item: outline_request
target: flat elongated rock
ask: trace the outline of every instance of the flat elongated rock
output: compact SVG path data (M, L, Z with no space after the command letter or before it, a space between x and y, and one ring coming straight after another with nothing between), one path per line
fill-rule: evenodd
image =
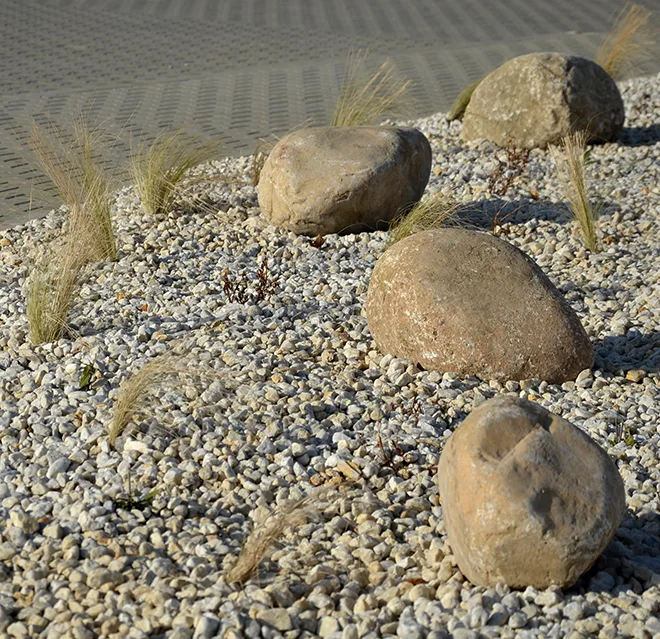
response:
M370 281L366 305L366 315L372 335L381 351L412 360L429 370L475 375L485 379L519 379L538 378L555 384L570 380L593 364L593 348L576 315L544 273L529 257L509 243L487 234L460 229L436 229L415 234L393 245L378 260Z
M259 203L262 211L272 224L283 227L297 234L314 236L332 233L367 231L385 227L401 210L419 200L429 180L432 157L430 145L424 134L415 129L385 127L329 127L304 129L283 137L272 150L263 168L258 188Z
M448 540L460 569L472 583L484 586L502 582L516 588L531 586L541 590L553 585L569 587L593 564L612 538L625 512L625 492L622 480L614 463L592 439L578 428L534 403L516 397L500 396L483 403L466 418L445 446L438 466L438 482Z
M616 83L598 64L584 58L556 53L533 53L510 60L484 78L473 92L464 116L462 134L465 141L485 138L501 146L540 147L559 142L562 137L578 130L586 130L590 142L601 142L614 140L623 126L625 114L623 102Z

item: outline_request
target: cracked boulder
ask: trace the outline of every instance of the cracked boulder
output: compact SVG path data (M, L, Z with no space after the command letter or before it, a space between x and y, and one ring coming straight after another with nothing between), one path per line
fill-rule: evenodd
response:
M510 244L489 234L454 228L445 228L416 233L390 247L378 260L370 281L366 304L366 315L371 333L382 352L409 359L426 369L500 380L538 378L554 384L574 380L580 372L593 364L593 348L578 318L559 292L533 260Z
M625 115L622 98L615 82L604 69L594 62L584 58L556 53L533 53L510 60L484 78L473 92L464 115L462 135L465 141L487 139L501 146L542 147L559 142L563 136L582 129L587 132L589 142L613 141L622 129Z
M536 404L516 397L500 396L483 403L466 418L449 440L442 453L438 469L438 479L443 517L449 542L460 570L473 584L485 586L503 583L515 588L533 587L541 590L550 586L569 587L590 568L611 540L625 513L625 492L623 482L613 461L588 435L567 421Z
M336 233L369 231L386 228L391 220L420 199L430 177L432 155L429 141L420 131L410 128L378 127L327 127L301 129L282 138L272 150L262 170L258 188L259 206L271 223L302 235L314 236Z

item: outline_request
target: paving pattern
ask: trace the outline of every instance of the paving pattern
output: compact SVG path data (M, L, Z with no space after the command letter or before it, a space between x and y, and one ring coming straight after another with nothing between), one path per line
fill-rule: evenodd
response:
M40 215L57 201L50 199L43 177L32 168L25 142L31 119L66 125L71 116L82 113L121 133L112 150L118 162L126 159L131 140L150 139L164 129L184 128L221 141L224 155L249 154L260 136L287 132L302 122L325 123L342 80L347 55L351 49L368 49L374 66L389 55L400 73L414 81L414 117L446 109L460 90L511 56L538 50L558 50L592 57L622 3L617 0L553 0L328 0L0 0L0 229ZM640 71L648 73L660 71L660 51L656 49Z

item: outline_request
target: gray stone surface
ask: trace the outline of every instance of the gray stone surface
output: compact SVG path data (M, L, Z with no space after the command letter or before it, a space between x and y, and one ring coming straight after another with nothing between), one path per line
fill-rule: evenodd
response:
M532 587L543 589L553 586L570 587L596 560L610 541L624 516L626 506L624 484L612 459L587 435L567 421L536 404L519 398L501 395L483 403L470 414L445 446L438 467L438 482L448 540L462 572L475 585L492 586L502 582L514 588ZM581 617L579 605L566 606L564 614L575 621Z
M509 61L491 73L476 87L467 106L463 120L463 139L467 141L486 139L499 145L532 148L560 142L563 137L576 131L586 131L588 143L611 141L617 137L623 126L625 116L622 98L615 82L601 67L592 61L578 56L544 52L525 55Z
M336 233L381 230L403 210L419 200L429 180L432 158L431 147L426 137L416 129L378 126L374 127L328 127L306 128L288 135L276 144L265 163L258 187L260 208L271 223L301 235L315 236Z

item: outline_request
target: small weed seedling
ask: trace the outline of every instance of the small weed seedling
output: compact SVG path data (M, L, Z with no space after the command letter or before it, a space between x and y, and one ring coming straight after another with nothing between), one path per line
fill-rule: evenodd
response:
M245 275L234 277L228 269L225 269L222 274L223 288L229 302L244 304L249 303L256 304L271 297L277 289L279 282L278 278L269 272L268 261L265 257L256 272L256 281L253 286L249 277Z
M499 149L494 155L497 165L491 172L488 178L488 183L487 188L489 193L496 197L505 197L515 181L519 177L525 172L529 161L530 150L526 149L511 147L507 147L504 149ZM504 159L502 156L503 151L505 155Z

